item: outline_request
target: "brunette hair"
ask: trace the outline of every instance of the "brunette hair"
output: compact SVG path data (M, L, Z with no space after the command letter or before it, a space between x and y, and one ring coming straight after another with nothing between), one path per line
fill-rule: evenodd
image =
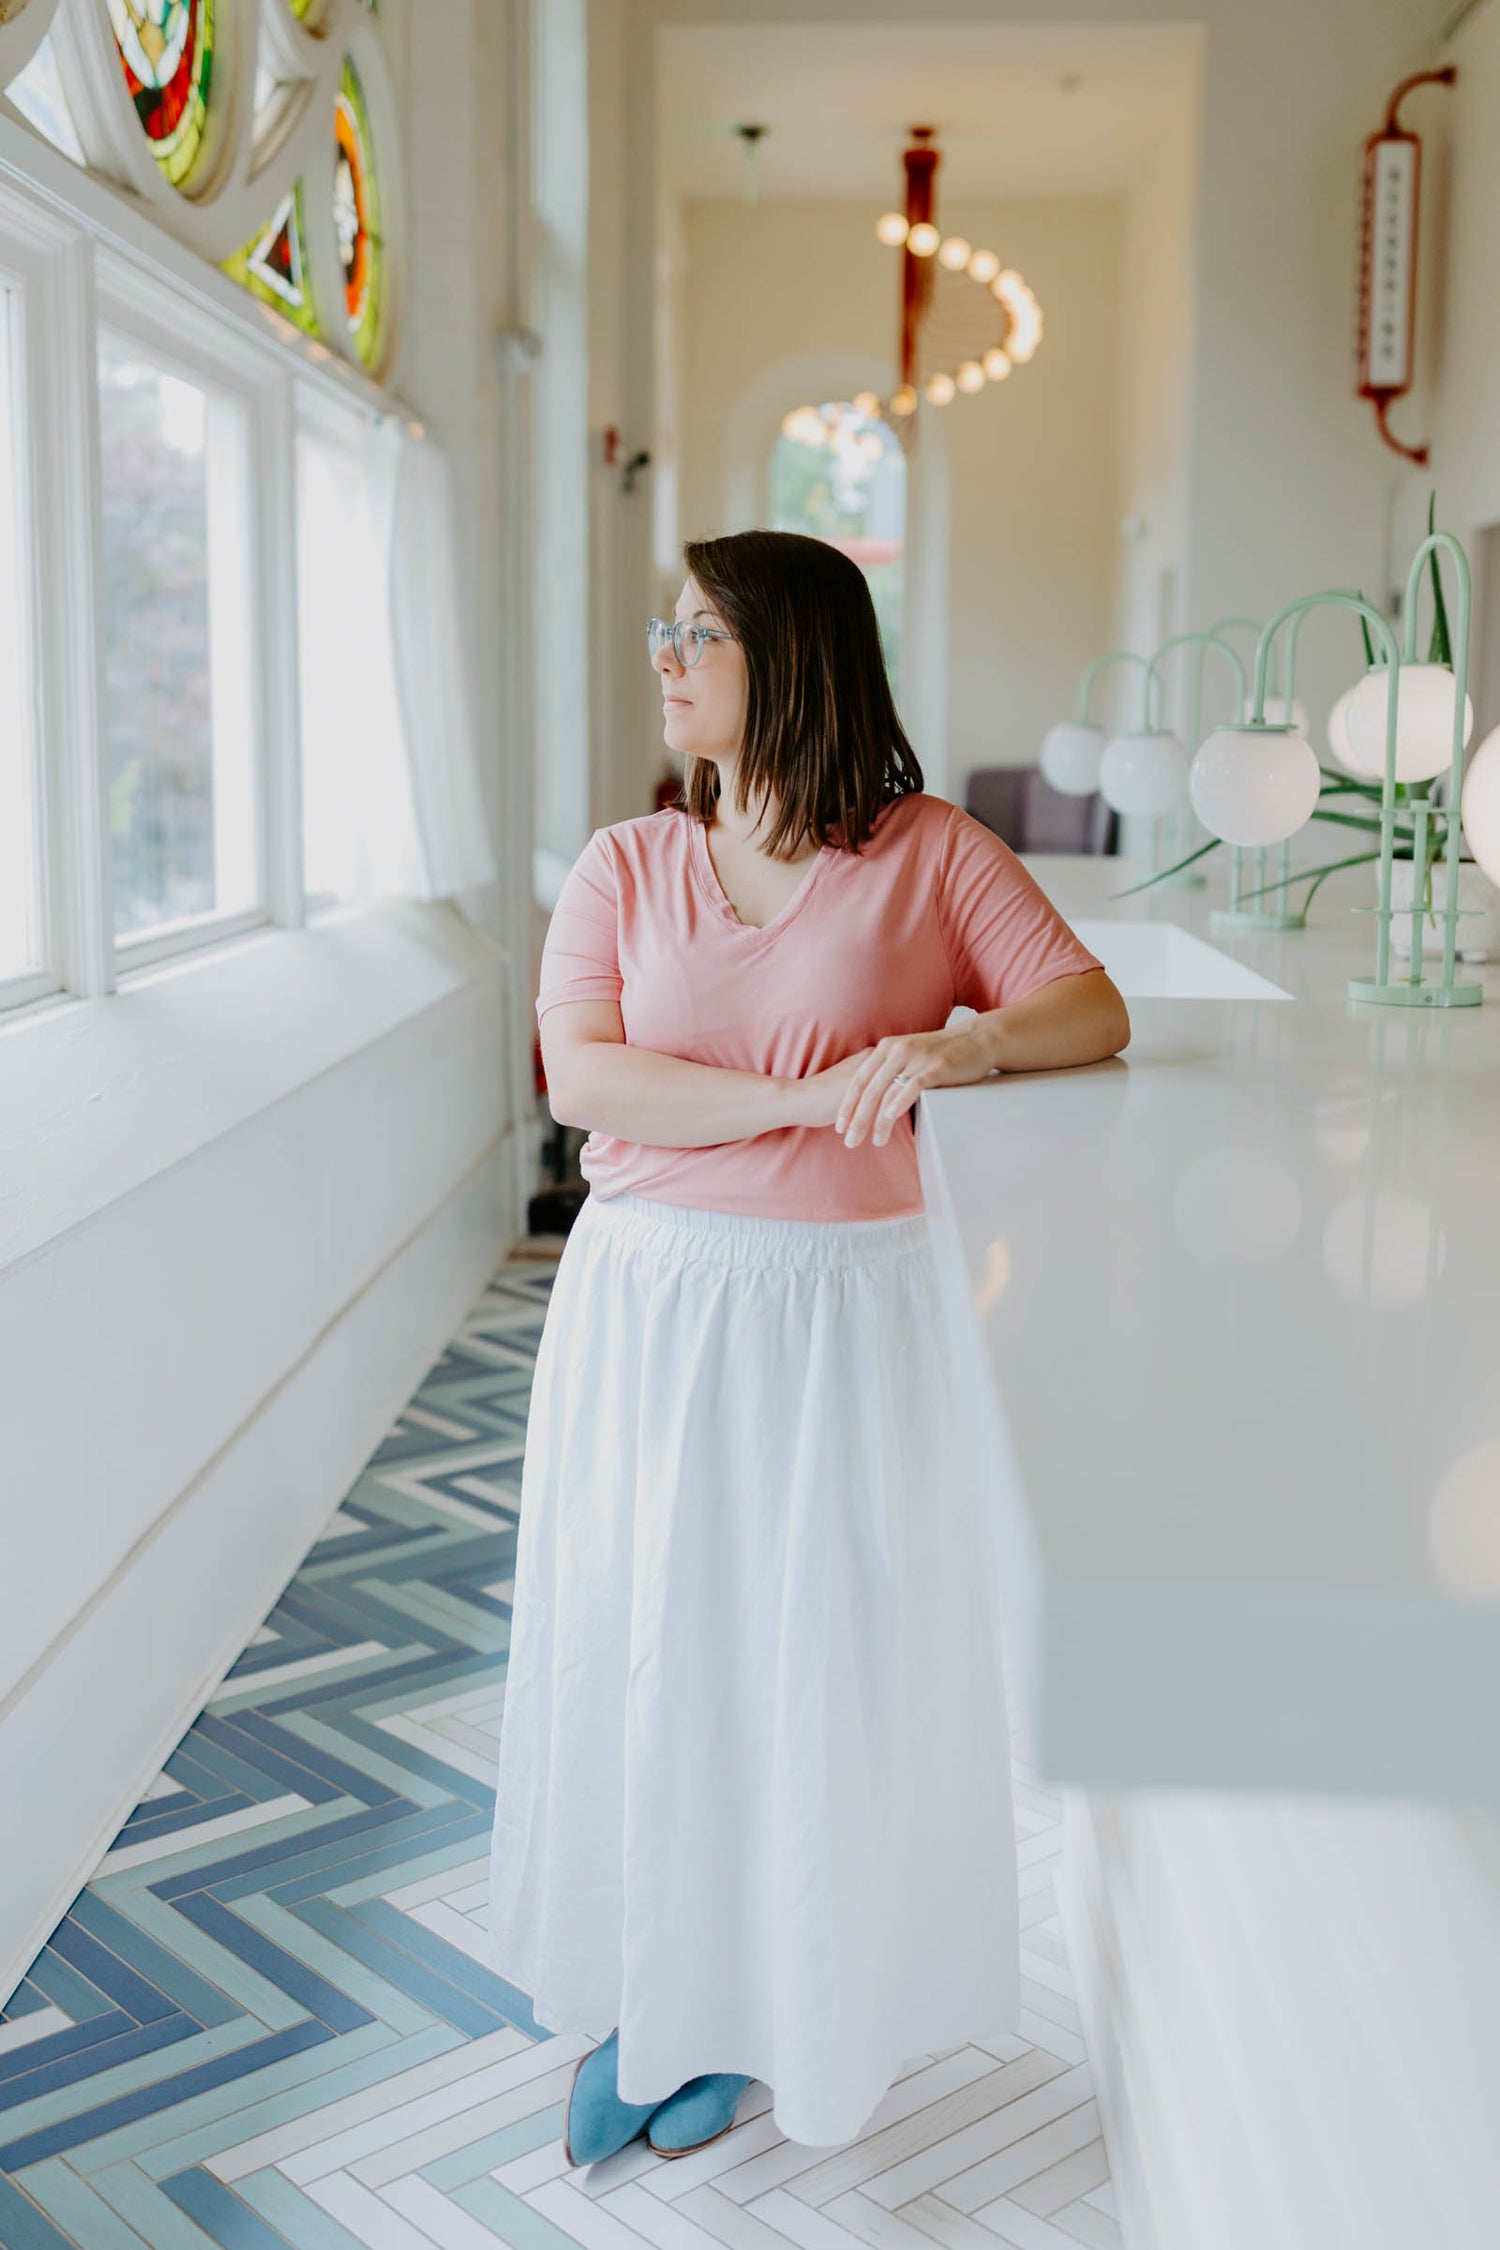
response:
M923 789L923 775L890 693L873 602L863 573L844 553L821 539L759 528L683 545L686 570L744 649L748 694L743 740L734 775L738 810L774 799L778 814L763 847L772 858L789 857L804 841L856 850L869 836L885 802ZM681 806L694 818L711 823L721 788L714 761L688 755Z

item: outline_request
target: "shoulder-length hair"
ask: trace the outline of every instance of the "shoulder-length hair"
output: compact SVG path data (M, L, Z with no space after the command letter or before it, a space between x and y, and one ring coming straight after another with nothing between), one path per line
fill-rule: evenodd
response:
M685 569L744 649L748 692L743 740L735 771L735 798L740 813L773 799L777 814L763 847L772 858L790 857L805 841L855 850L868 838L885 802L924 789L921 768L895 708L887 677L873 602L864 575L852 560L822 539L792 533L758 529L684 544ZM690 816L711 824L721 788L713 760L687 755L682 804Z

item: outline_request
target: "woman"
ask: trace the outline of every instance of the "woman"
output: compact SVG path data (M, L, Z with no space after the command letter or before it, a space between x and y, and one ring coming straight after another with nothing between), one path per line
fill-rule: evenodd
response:
M681 2154L727 2130L752 2076L771 2087L775 2123L790 2140L833 2147L854 2138L907 2058L1017 2025L1020 1951L1009 1742L996 1610L955 1383L944 1352L911 1113L922 1089L1107 1058L1130 1036L1119 993L1003 843L956 807L929 796L890 697L869 590L853 562L811 537L755 531L689 545L675 618L647 629L669 746L685 755L685 803L594 832L561 890L545 943L537 1007L553 1117L592 1128L581 1161L591 1189L562 1251L537 1357L528 1424L491 1870L490 1943L542 2026L595 2037L570 2086L564 2138L569 2163L594 2161L642 2132L661 2154ZM948 1029L955 1003L980 1012Z

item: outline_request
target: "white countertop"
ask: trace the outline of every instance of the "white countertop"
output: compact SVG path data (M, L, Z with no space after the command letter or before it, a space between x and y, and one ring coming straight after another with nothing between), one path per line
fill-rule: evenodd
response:
M1215 937L1208 919L1223 880L1113 904L1107 895L1140 873L1117 861L1035 857L1030 869L1115 973L1131 1005L1133 1036L1124 1058L1092 1069L999 1079L925 1095L917 1123L924 1187L942 1254L955 1347L966 1364L993 1480L996 1553L1032 1755L1051 1778L1098 1787L1181 1784L1500 1801L1500 968L1485 965L1486 1004L1471 1010L1372 1009L1345 999L1347 977L1373 973L1369 871L1325 884L1305 933ZM1152 985L1235 985L1226 957L1290 997L1141 998ZM1218 962L1160 928L1166 922L1216 948Z

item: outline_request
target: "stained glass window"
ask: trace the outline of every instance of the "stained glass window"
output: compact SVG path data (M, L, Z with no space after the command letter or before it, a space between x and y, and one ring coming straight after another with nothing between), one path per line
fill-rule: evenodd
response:
M207 119L215 32L215 0L106 0L131 96L154 154L166 177L179 187L186 181L200 153Z
M373 370L379 358L384 320L384 255L379 198L369 118L363 87L352 61L346 60L336 106L335 218L345 283L348 324L360 361Z
M308 334L316 334L317 324L307 280L308 267L302 187L299 181L277 206L265 228L252 241L223 262L223 270L255 296L269 303Z

